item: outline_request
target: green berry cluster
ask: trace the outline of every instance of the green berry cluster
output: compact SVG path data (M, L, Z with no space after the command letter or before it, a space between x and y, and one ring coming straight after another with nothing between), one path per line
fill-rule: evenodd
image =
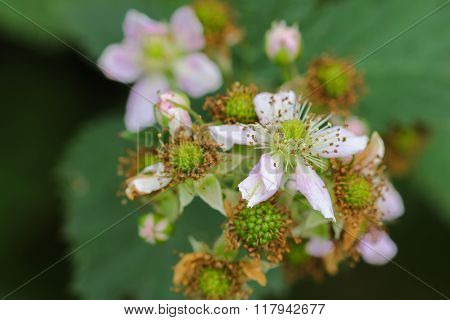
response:
M228 15L225 6L220 1L212 0L201 0L194 3L194 9L197 16L204 28L207 33L211 32L214 33L222 32L225 28L227 24L228 20Z
M203 269L200 274L199 281L199 287L203 294L208 298L222 298L226 296L229 291L230 287L230 281L227 276L227 274L224 270L213 268L208 268Z
M248 246L254 248L261 245L263 246L268 244L273 240L277 239L284 226L285 222L283 215L270 203L263 203L251 208L245 208L237 213L234 220L235 229L239 240Z

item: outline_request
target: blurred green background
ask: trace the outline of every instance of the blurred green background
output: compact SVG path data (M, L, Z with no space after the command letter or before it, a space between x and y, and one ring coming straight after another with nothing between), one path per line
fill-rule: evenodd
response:
M2 123L0 127L3 146L0 169L2 180L0 203L0 295L4 296L132 210L134 205L122 206L115 196L120 180L115 175L116 160L126 146L116 135L123 128L122 117L128 90L126 86L106 80L93 63L107 44L121 39L121 24L127 8L136 8L156 19L168 19L173 10L188 1L124 0L0 0L0 46ZM395 261L410 273L393 264L382 267L373 267L362 264L353 269L347 269L319 284L306 280L289 289L282 286L279 271L270 272L271 287L257 292L257 297L303 299L333 298L338 299L437 299L442 297L415 276L446 295L450 295L450 257L448 248L450 225L449 169L450 157L450 38L449 33L450 5L446 5L357 65L365 74L368 90L360 105L359 113L368 119L374 129L384 131L390 123L411 124L420 119L430 129L431 137L424 154L407 177L395 182L406 203L406 214L389 229L400 249ZM268 63L262 49L264 32L275 18L299 23L304 39L304 54L299 64L302 69L313 58L326 51L359 60L449 1L363 0L289 0L285 1L267 0L263 1L229 1L239 11L238 22L246 30L246 39L234 52L236 79L255 82L264 88L271 88L280 81L276 68ZM213 240L223 219L197 201L182 215L174 242L151 249L136 238L136 216L131 217L10 296L11 299L117 298L168 298L178 297L169 291L170 270L166 267L176 260L175 252L189 249L184 237L194 231L200 240ZM213 233L208 233L199 221L217 226Z

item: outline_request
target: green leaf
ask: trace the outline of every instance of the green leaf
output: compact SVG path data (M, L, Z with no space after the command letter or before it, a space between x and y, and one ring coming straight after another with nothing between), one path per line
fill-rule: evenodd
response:
M60 16L56 13L55 8L59 5L67 4L69 0L42 0L38 1L20 0L4 0L0 2L0 27L5 34L16 41L18 40L37 45L43 50L67 49L65 45L58 40L53 35L66 41L73 39L70 33L70 28L66 28L67 26Z
M178 192L181 210L182 211L185 207L191 203L195 196L195 191L194 187L193 182L192 180L188 180L183 183L178 185Z
M209 174L203 178L194 182L195 189L200 198L213 208L217 210L226 216L225 209L224 211L223 197L221 188L220 183L215 175Z
M152 203L155 212L160 214L167 218L172 222L176 220L181 212L180 205L177 195L171 190L168 190L156 196L152 201Z

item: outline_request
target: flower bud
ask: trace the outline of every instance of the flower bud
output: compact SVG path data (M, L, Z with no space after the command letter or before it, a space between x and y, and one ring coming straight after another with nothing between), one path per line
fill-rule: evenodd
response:
M189 109L190 107L190 101L187 95L181 92L175 91L168 91L160 95L160 100L159 107L162 112L169 112L170 109L178 107L184 109Z
M285 21L281 21L279 22L274 22L270 30L266 34L266 41L265 45L266 53L271 60L280 65L287 65L295 61L299 57L301 50L301 35L297 26L287 26Z
M164 217L160 215L156 214L148 214L141 217L139 221L139 236L147 242L153 244L164 242L168 240L169 236L173 229L172 224Z
M363 236L360 241L357 248L363 259L366 263L374 265L382 265L387 263L394 258L398 250L396 245L386 232L382 231L371 231Z
M192 125L192 121L187 110L190 109L190 102L188 97L184 94L180 92L173 91L169 91L160 95L160 101L157 105L157 118L160 125L164 127L169 127L170 134L175 134L178 130L182 128L190 135Z
M334 245L332 241L316 236L314 236L307 243L305 248L307 253L312 256L317 257L324 257L334 249Z

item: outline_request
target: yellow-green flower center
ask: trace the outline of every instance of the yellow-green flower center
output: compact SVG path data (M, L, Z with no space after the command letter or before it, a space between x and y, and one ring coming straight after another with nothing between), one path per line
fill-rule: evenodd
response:
M200 289L204 295L208 298L222 298L228 294L230 287L230 281L227 276L226 272L223 270L211 268L206 268L201 271L199 281L199 285Z
M371 183L364 177L359 175L354 174L347 177L344 181L344 200L350 207L355 208L362 208L366 207L373 202L373 198L372 187Z
M145 42L144 47L145 56L150 59L164 59L165 55L166 55L167 47L166 40L161 37L154 37Z
M189 141L185 141L187 142L182 142L174 147L171 151L170 156L170 163L183 172L188 173L192 171L199 166L203 164L204 160L204 156L203 149L198 145Z
M251 208L246 208L237 213L235 217L234 223L237 235L241 241L251 247L256 247L260 245L265 245L278 238L278 236L284 224L283 217L271 203L263 203Z
M225 108L225 113L227 117L234 118L237 122L244 123L251 123L256 121L256 115L253 104L253 98L250 94L246 93L235 93L229 97L226 103Z
M322 84L327 95L333 97L338 97L345 93L348 89L349 83L349 79L345 69L342 64L336 62L329 64L323 65L318 68L317 75L319 82Z
M282 122L281 126L281 130L284 136L285 141L286 140L299 140L304 138L306 134L306 132L304 124L301 120L297 119L293 119L286 121Z
M195 3L194 6L195 13L202 24L206 32L216 32L218 33L223 31L227 24L228 18L227 10L222 2L215 0L200 0Z

